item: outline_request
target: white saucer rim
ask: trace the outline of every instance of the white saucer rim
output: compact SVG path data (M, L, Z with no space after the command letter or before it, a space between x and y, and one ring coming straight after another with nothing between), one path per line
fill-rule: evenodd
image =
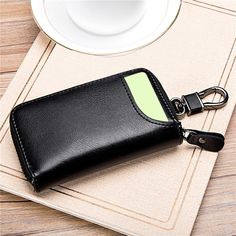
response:
M155 36L153 40L148 41L148 43L128 49L122 49L106 52L99 52L97 49L96 52L91 52L95 50L87 50L82 47L79 46L75 48L76 47L71 47L63 43L58 40L51 37L41 25L38 21L34 10L33 2L42 2L46 0L31 0L30 2L31 6L31 10L33 18L40 30L50 39L54 42L65 48L66 48L71 51L79 52L83 54L98 56L116 56L125 54L133 52L146 47L152 44L161 38L172 26L175 22L179 15L181 7L182 7L182 0L175 0L178 7L174 15L174 18L172 18L171 23L166 24L168 25L166 29L158 36L156 38Z

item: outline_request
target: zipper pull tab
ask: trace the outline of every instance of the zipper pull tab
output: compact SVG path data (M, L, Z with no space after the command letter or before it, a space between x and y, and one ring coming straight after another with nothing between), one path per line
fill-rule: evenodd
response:
M184 95L180 98L175 98L171 99L171 101L173 105L178 119L182 119L186 113L188 116L202 112L205 110L210 110L222 108L227 102L228 100L228 94L226 90L220 87L216 86L215 86L204 90L200 92L191 93L191 94ZM209 95L214 93L216 93L220 94L223 98L221 101L217 102L204 102L203 99L204 98Z
M211 132L207 132L196 130L187 129L183 129L183 136L184 138L188 143L196 145L206 150L214 152L218 152L219 151L223 148L224 144L224 137L222 134Z

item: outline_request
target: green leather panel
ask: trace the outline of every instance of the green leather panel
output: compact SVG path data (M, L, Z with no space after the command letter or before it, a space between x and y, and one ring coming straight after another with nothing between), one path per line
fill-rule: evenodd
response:
M147 116L155 120L162 121L168 121L168 119L162 106L154 90L150 81L146 74L147 73L141 72L125 77L125 80L137 105L142 112Z

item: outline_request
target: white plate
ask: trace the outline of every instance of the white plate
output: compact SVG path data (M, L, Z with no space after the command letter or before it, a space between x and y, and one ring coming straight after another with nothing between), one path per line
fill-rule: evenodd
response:
M132 50L148 45L165 33L175 20L178 14L182 0L31 0L32 11L36 21L40 28L52 39L58 43L70 49L90 54L103 55L126 52Z

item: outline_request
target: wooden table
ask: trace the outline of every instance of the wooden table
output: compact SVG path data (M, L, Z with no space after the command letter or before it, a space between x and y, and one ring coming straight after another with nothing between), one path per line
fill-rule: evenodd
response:
M213 172L192 233L194 235L236 235L236 110L235 110L226 135L226 144L223 151L219 155ZM2 191L0 192L1 212L1 235L62 235L119 235L117 233L85 221L48 208ZM30 8L29 0L0 0L0 54L1 58L0 71L0 96L2 96L8 85L14 76L23 59L37 35L39 31L32 18Z

